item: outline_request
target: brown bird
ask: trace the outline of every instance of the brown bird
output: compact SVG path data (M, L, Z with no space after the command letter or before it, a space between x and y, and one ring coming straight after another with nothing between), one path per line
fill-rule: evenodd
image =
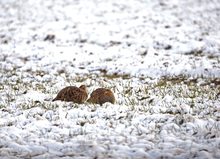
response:
M109 89L103 88L100 88L96 89L96 90L92 92L90 97L87 101L87 102L96 104L100 104L101 105L107 102L109 102L113 104L115 103L115 98L113 92Z
M85 102L88 97L88 95L87 90L85 85L81 85L79 88L75 86L68 86L59 91L59 93L57 95L52 101L60 100L63 101L78 103L80 104Z

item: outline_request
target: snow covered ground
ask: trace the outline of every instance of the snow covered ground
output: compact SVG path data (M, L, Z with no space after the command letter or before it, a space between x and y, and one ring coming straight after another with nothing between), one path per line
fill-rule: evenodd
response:
M102 0L0 0L0 131L0 158L133 158L220 158L220 45L220 4L218 0L167 0ZM50 102L59 90L68 85L78 85L86 84L90 93L94 88L103 87L112 88L118 102L114 105L107 103L102 106L85 103L80 105L66 102Z

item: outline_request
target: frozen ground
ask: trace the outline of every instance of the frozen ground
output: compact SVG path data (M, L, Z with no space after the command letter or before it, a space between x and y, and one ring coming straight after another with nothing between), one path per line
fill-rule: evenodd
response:
M0 0L0 128L0 158L130 158L220 158L220 78L220 4L218 0L186 0L182 1L174 0L163 0L104 0L56 0ZM62 102L50 102L60 89L68 85L79 85L83 83L88 86L89 92L98 87L107 87L113 90L117 98L117 104L91 105L86 103L81 105Z

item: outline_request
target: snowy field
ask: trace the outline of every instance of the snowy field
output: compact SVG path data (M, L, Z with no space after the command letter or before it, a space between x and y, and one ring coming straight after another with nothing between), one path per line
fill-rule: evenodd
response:
M192 158L203 159L220 158L220 4L219 0L86 0L0 0L0 158L10 159L23 158L43 159L66 158L96 159L111 158L140 158L153 159L172 158L183 159ZM61 88L70 85L79 86L84 83L88 88L89 93L99 87L112 88L117 100L115 104L106 103L102 106L85 103L80 105L69 102L51 102Z

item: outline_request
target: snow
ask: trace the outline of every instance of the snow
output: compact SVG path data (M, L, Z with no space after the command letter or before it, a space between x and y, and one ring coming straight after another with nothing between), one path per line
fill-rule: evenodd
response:
M187 0L183 1L173 0L164 1L160 0L122 0L118 1L112 0L99 1L95 0L65 0L61 1L45 0L18 0L0 0L0 7L0 116L0 158L33 158L37 159L44 158L176 158L220 158L220 125L219 121L220 113L219 88L220 68L220 27L219 23L220 15L218 0ZM117 100L115 104L106 103L101 106L93 104L76 104L69 102L51 101L60 89L69 85L78 86L82 84L87 85L89 93L99 87L106 87L112 89Z

